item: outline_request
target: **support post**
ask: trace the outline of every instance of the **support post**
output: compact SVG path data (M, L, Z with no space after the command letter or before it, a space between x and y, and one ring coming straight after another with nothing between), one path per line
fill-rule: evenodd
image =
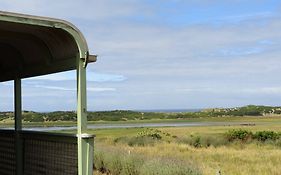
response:
M23 173L23 147L22 143L23 144L22 140L20 136L20 132L22 129L22 103L21 84L21 80L20 78L16 78L14 81L14 104L15 110L14 108L15 122L15 139L16 165L16 174L18 175L22 175Z
M86 92L86 69L84 66L84 61L78 55L77 62L77 126L78 148L78 175L92 175L93 173L93 160L92 156L93 152L93 147L91 139L88 139L88 135L85 133L87 129L87 113Z

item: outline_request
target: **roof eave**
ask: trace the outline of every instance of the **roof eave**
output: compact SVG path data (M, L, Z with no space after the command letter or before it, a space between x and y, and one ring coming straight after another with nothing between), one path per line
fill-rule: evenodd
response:
M79 50L79 57L82 58L86 59L89 54L88 46L86 40L80 30L71 23L67 21L53 18L36 16L30 15L21 14L9 12L0 11L0 20L3 21L19 23L24 24L39 26L54 28L62 29L63 30L70 34L74 39L76 43Z

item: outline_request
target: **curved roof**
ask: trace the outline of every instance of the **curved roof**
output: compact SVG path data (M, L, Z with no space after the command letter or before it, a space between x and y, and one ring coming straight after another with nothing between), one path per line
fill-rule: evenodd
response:
M88 55L88 47L85 39L80 31L75 26L68 22L61 20L51 18L32 16L0 11L0 82L3 81L13 80L16 78L24 78L42 75L75 69L78 56L86 60Z

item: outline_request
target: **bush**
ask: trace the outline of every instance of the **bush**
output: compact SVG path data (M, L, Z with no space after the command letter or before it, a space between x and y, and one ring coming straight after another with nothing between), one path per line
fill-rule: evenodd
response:
M256 132L253 136L253 138L259 140L257 141L261 141L263 142L269 140L273 140L273 141L277 140L280 136L277 132L271 131L260 131Z
M151 129L147 128L146 130L142 131L137 134L137 137L149 137L153 139L161 140L162 138L161 133L160 135L161 131L156 129L154 130L155 129Z
M226 137L228 141L240 140L241 141L246 141L252 138L253 134L251 131L240 129L233 129L235 130L231 130L226 133Z
M192 145L196 148L202 147L201 141L201 137L200 136L196 136L194 139L194 140Z
M226 139L220 135L215 135L217 136L207 136L201 137L201 143L203 147L207 147L212 146L216 147L226 145L230 142L226 141L228 140Z
M106 161L108 162L106 163L108 171L112 174L116 175L120 175L122 171L123 167L122 166L121 155L111 155L110 161Z
M101 173L105 173L107 171L105 165L104 160L105 162L105 157L104 153L99 151L95 151L94 158L94 169L95 169L101 172Z
M144 130L138 133L137 134L136 136L132 137L121 137L114 139L114 143L122 143L127 144L130 146L142 146L153 145L157 142L158 142L164 137L171 137L170 134L161 132L160 130L147 128L147 129ZM168 135L170 136L167 136Z
M118 151L108 150L99 150L99 149L95 151L94 158L94 168L102 173L114 175L138 175L139 173L139 167L143 164L142 160L138 158L135 156L127 155Z
M140 173L140 167L143 165L144 161L144 160L137 156L131 155L127 156L124 156L123 159L123 166L121 174L124 175L139 175Z
M216 147L231 144L232 142L239 141L243 143L249 143L255 140L258 141L255 143L265 142L268 144L272 144L277 146L281 146L281 133L279 133L272 131L258 131L254 133L250 131L241 129L233 129L235 130L230 130L225 133L225 138L220 135L192 135L188 137L180 137L176 139L176 142L179 143L188 144L195 147L196 148L207 147L205 148L212 146Z
M188 144L195 147L195 148L199 148L203 146L201 140L201 136L195 136L191 135L190 137L183 137L178 139L177 142L181 143Z
M204 136L195 136L191 135L190 137L181 137L176 140L176 142L181 143L188 144L197 148L203 147L207 147L205 148L212 146L216 147L228 144L228 142L224 137L216 136L208 136L210 135Z
M149 158L136 154L127 154L120 149L110 148L100 148L100 147L95 150L94 155L94 168L99 171L105 174L118 175L200 175L201 173L197 167L190 163L183 162L176 160L171 160L170 157Z

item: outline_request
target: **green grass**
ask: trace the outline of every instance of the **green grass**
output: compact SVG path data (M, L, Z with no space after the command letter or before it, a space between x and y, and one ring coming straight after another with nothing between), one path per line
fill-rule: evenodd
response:
M205 174L203 175L216 174L219 170L223 174L238 175L242 174L249 175L264 175L279 174L279 163L281 160L281 142L277 140L260 141L256 139L245 141L236 140L228 142L225 136L227 132L240 129L249 131L254 134L260 131L266 131L265 133L270 135L272 131L276 132L281 132L280 122L281 118L276 117L270 118L261 118L261 123L259 119L250 117L243 120L238 120L246 123L250 121L257 124L253 126L211 126L189 127L170 127L156 128L100 129L89 130L89 132L96 135L96 146L95 158L96 166L100 167L102 161L105 169L113 174L130 174L131 170L138 169L137 174L189 174ZM146 138L153 132L160 133L162 139L154 139L152 145L150 140ZM144 139L142 140L136 140L135 138ZM222 121L226 122L225 117ZM101 167L96 169L102 170ZM175 169L180 171L174 172Z
M144 156L146 155L132 153L128 150L122 148L102 145L98 145L95 154L94 159L95 165L95 169L103 173L106 173L114 175L160 175L158 174L165 175L175 175L173 174L182 175L200 175L201 173L197 167L191 163L183 162L179 160L175 159L173 160L168 157L153 157L155 158Z
M151 175L162 174L166 175L175 174L189 174L193 175L202 174L206 175L215 174L220 170L223 174L238 175L242 174L249 175L269 175L280 174L279 165L281 158L281 141L277 139L261 141L268 136L275 138L275 133L281 132L281 117L277 116L269 117L215 117L184 119L162 119L146 120L116 121L117 122L108 121L88 122L91 124L109 124L138 123L181 122L224 122L228 123L221 126L204 126L182 127L137 128L130 128L90 129L87 133L96 135L95 150L95 166L97 171L114 175L144 174ZM226 138L226 133L233 130L242 130L250 131L253 135L251 139L242 140L234 139L230 143ZM46 126L68 126L75 125L75 122L49 122L43 124ZM232 125L236 122L246 123L254 123L255 125L246 126ZM30 123L24 122L28 126L35 126L42 125L42 123ZM69 133L74 133L77 131L63 131ZM239 136L242 133L233 133ZM155 136L155 133L160 135L162 137Z
M148 123L176 123L197 122L236 122L251 123L267 125L271 125L272 122L281 124L281 116L277 116L257 117L246 116L242 117L232 117L226 116L228 117L209 117L201 118L179 119L161 119L139 120L117 121L89 121L88 124L93 124L97 125L102 124L129 124ZM24 127L28 127L43 126L47 127L50 126L75 126L77 122L73 121L59 121L37 122L28 122L24 121L23 124ZM4 120L0 121L0 127L11 127L14 125L14 121L10 119L6 119L8 120Z

